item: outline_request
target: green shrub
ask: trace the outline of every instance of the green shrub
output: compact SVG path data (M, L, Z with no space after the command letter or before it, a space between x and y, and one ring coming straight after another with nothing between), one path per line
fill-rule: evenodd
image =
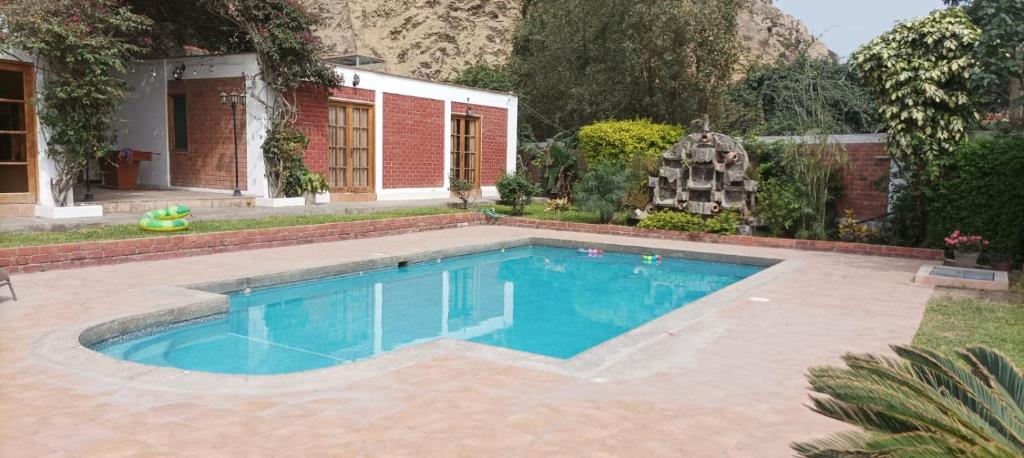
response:
M773 236L784 236L791 235L795 226L801 215L803 207L800 200L800 190L793 181L774 178L760 182L757 194L757 212L763 224Z
M699 216L691 213L667 210L653 213L639 223L638 227L645 229L670 230L689 232L702 232L704 228L704 220Z
M511 206L513 215L522 215L525 208L540 191L531 181L521 174L508 174L503 172L496 184L501 202Z
M630 178L628 172L613 164L606 163L591 166L583 177L577 183L574 188L574 197L578 206L583 210L597 213L601 223L606 223L611 221L615 214L622 206L622 201L629 186Z
M699 215L683 212L667 210L651 214L639 223L638 227L645 229L670 230L688 232L705 232L726 235L735 235L737 226L743 221L737 213L729 211L721 213L711 218L706 219Z
M941 246L944 237L956 229L966 233L978 234L990 241L989 253L999 256L1024 257L1024 188L1020 181L1024 175L1024 135L1004 135L970 141L960 146L956 151L948 178L941 181L929 200L928 240L932 246Z
M635 120L633 121L605 121L583 126L578 135L579 145L588 164L610 163L622 166L637 158L658 158L661 152L678 142L684 132L682 127L671 125L654 123L649 120Z
M738 213L730 211L725 211L705 221L704 233L706 232L723 235L735 235L738 226L742 223L742 219Z
M468 209L472 191L476 189L473 183L465 179L461 179L456 171L452 171L449 178L449 183L450 191L456 195L462 203L462 208Z

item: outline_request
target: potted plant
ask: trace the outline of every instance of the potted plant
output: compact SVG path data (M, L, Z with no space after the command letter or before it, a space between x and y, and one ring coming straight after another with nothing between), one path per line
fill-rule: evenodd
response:
M970 235L961 233L959 230L955 230L952 234L944 239L948 248L954 252L954 264L959 267L975 267L982 250L989 245L989 242L978 235Z
M329 202L329 195L325 200L322 196L329 191L329 187L326 178L323 174L313 172L306 170L302 172L300 179L302 190L306 201L306 205L310 205Z

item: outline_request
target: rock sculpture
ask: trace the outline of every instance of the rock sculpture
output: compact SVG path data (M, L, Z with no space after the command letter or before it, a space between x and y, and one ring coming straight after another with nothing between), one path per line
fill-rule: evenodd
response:
M751 220L758 183L748 178L747 173L751 165L747 153L739 142L728 136L711 132L705 128L705 132L683 137L680 141L662 153L662 164L658 176L649 177L649 185L653 190L653 205L658 208L670 208L708 216L727 210L739 211L746 219Z

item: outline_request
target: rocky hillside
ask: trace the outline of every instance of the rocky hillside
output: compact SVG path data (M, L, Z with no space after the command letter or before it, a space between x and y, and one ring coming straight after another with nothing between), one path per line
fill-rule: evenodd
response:
M494 63L503 61L509 53L515 26L520 17L520 0L324 0L330 15L328 26L319 32L325 41L334 45L337 54L359 54L379 57L385 60L384 71L430 79L444 79L470 64L479 62ZM743 62L770 61L791 55L798 49L806 47L812 55L829 56L830 52L821 42L811 35L800 21L783 13L772 4L772 0L751 0L750 6L740 17L740 34L748 52Z

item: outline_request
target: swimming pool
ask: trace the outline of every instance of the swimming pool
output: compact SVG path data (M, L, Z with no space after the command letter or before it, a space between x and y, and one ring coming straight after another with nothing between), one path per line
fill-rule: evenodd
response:
M454 257L404 266L232 293L228 313L98 343L91 348L113 357L144 364L218 373L269 375L311 370L369 358L381 353L443 337L459 339L562 359L566 359L762 270L759 266L669 258L659 259L629 254L533 245Z

